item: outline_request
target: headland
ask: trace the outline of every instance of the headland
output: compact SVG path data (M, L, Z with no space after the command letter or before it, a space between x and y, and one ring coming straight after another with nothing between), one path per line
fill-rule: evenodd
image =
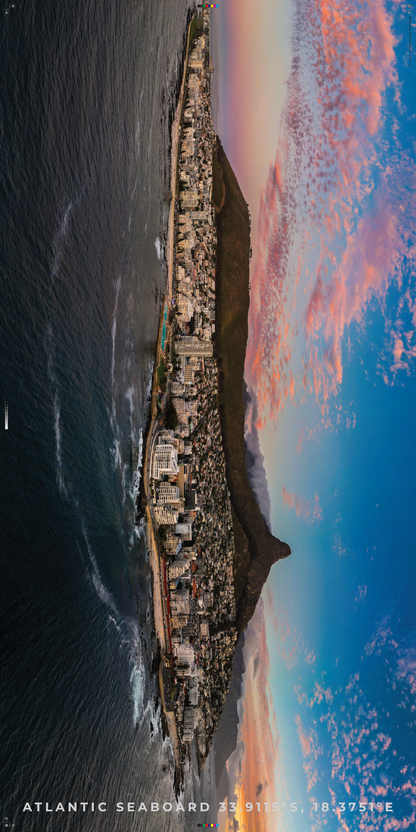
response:
M209 752L230 686L236 642L250 620L272 564L291 553L289 547L271 534L254 498L245 466L243 380L249 298L250 218L241 190L213 128L211 113L211 77L209 12L204 10L201 18L194 17L189 25L183 77L176 114L172 126L171 161L171 198L166 255L168 271L167 289L162 304L143 468L144 497L153 580L154 618L161 654L159 681L161 700L175 754L177 789L194 739L200 770Z

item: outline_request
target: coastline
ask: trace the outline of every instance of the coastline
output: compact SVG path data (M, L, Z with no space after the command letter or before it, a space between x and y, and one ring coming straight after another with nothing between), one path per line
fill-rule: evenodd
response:
M175 205L176 195L179 130L183 104L183 99L188 62L191 29L194 18L194 15L190 21L188 26L187 41L180 92L176 111L171 130L171 148L170 171L170 187L171 199L169 213L166 252L166 258L168 271L166 297L169 309L171 305L173 277L174 225Z
M161 354L163 325L165 309L171 309L173 278L174 242L174 228L179 138L179 131L188 62L191 28L194 16L188 24L187 42L179 97L171 130L170 181L171 198L169 212L166 251L167 273L167 289L162 301L152 384L149 421L145 445L143 465L143 482L146 511L147 536L149 552L149 559L153 576L153 608L156 632L160 647L161 655L158 676L159 691L163 711L168 727L172 743L177 771L180 771L180 762L179 745L174 714L167 708L165 696L163 673L166 651L165 617L163 604L161 559L149 502L150 472L151 451L155 436L155 431L158 421L157 405L158 369Z

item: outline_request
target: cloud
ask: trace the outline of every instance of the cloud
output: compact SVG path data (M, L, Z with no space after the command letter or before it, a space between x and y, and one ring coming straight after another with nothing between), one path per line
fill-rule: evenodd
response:
M314 690L310 692L310 674L302 674L301 664L296 670L296 683L294 690L300 707L294 715L301 750L304 761L305 778L311 802L320 800L318 787L320 782L329 784L330 810L337 814L339 822L349 820L345 830L353 819L355 828L361 832L409 829L414 828L416 808L416 767L414 763L413 715L416 668L416 650L414 642L405 646L401 645L394 629L392 612L381 618L371 642L372 650L364 652L360 670L351 675L346 684L332 687L324 682L326 673L319 670L318 662L314 666ZM373 810L353 817L347 813L349 801L373 804ZM317 818L312 810L311 832L326 828L325 817ZM386 814L385 802L393 802L394 815ZM339 810L340 800L345 802L347 810L344 814ZM302 678L308 686L305 690Z
M300 742L302 753L304 757L311 755L311 741L309 736L305 732L302 725L300 716L296 714L295 718L295 722L297 726L298 734Z
M340 533L337 531L333 537L332 544L332 549L333 553L340 557L346 557L348 553L347 554L347 549L344 545Z
M271 803L277 800L274 778L270 774L279 770L280 764L280 739L276 727L276 721L269 693L269 676L270 662L266 639L263 601L260 599L253 617L247 629L244 650L246 670L244 677L244 707L240 709L240 724L237 749L227 762L229 782L229 797L233 796L237 806L236 819L240 828L244 828L247 832L267 832L275 827L276 815L248 812L244 809L246 802L254 803L254 798L259 796L261 790L262 801Z
M412 695L416 694L416 646L410 646L412 647L405 648L401 650L397 663L398 669L398 675L400 679L405 679L410 687Z
M285 486L283 486L283 504L290 508L294 508L297 516L301 516L311 524L318 524L322 521L323 517L322 509L320 505L318 494L315 494L313 503L311 504L305 497L299 497L295 494L288 492Z
M395 649L399 646L393 638L392 628L390 627L392 615L390 611L378 623L371 637L364 646L364 651L367 656L374 654L379 655L383 652L387 645Z
M357 590L357 594L355 599L356 603L362 602L366 596L367 594L367 589L368 589L366 585L360 585Z
M261 418L276 421L289 400L300 403L312 394L321 412L324 429L340 422L340 410L330 416L330 408L342 385L345 360L345 337L352 322L364 329L369 310L377 307L389 325L385 349L380 356L378 371L392 384L401 371L411 372L416 354L413 332L416 326L416 290L410 275L416 261L413 222L416 206L416 170L414 161L400 142L396 116L401 106L395 52L397 42L392 29L393 20L382 0L352 1L347 6L339 0L295 0L292 64L276 156L262 194L258 232L258 248L252 282L246 376L256 391ZM392 299L391 289L398 286L406 303ZM393 94L395 103L387 112L386 94Z
M293 720L301 754L305 788L310 802L310 831L317 832L327 828L324 815L318 818L312 807L313 801L322 802L327 785L330 793L330 812L338 815L340 830L354 829L360 832L383 832L387 829L413 829L416 808L416 767L413 754L416 681L416 637L404 644L400 635L402 623L394 616L394 607L382 614L357 660L356 670L344 679L342 666L334 675L328 668L322 669L321 655L312 655L300 632L294 628L284 609L277 609L269 589L263 593L267 624L274 627L273 643L278 657L287 669L295 699L290 710L285 710L286 732L288 715ZM374 804L374 810L352 816L348 809L349 801ZM394 803L394 816L401 825L392 826L384 808L387 801ZM338 805L343 800L348 810L343 815Z
M303 768L307 777L307 789L309 793L316 785L319 777L318 768L316 764L322 751L317 742L317 732L313 729L308 732L304 729L299 715L295 715L295 720L302 753L304 759Z
M258 410L256 396L253 390L246 388L245 403L245 456L246 466L250 482L253 492L262 514L271 531L271 502L268 487L267 475L264 466L264 457L261 453L259 435L257 426Z

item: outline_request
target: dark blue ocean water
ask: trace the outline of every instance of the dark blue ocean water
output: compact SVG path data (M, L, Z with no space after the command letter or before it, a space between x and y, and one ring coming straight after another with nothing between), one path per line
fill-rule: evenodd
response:
M172 755L169 741L163 741L155 701L156 685L150 671L153 658L151 584L144 531L134 523L134 473L139 463L160 307L166 276L164 259L169 173L169 118L176 101L188 7L188 0L88 0L81 2L18 0L2 18L0 36L1 94L1 403L9 402L9 430L1 428L1 586L0 607L2 627L0 812L19 830L194 828L196 822L172 817L116 814L110 807L106 814L22 814L25 802L105 801L112 808L116 802L172 798ZM200 792L192 766L187 773L186 796Z

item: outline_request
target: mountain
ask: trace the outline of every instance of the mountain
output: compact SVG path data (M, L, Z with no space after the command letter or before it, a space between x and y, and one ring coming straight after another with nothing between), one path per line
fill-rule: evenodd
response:
M245 413L244 400L244 367L248 333L250 235L250 218L247 204L218 137L213 156L213 200L216 211L217 241L216 266L216 353L219 370L219 409L226 468L226 476L231 499L235 545L234 570L234 583L237 612L236 623L239 634L243 632L253 614L263 586L273 564L291 554L290 547L271 533L262 515L252 490L246 468L244 434Z

